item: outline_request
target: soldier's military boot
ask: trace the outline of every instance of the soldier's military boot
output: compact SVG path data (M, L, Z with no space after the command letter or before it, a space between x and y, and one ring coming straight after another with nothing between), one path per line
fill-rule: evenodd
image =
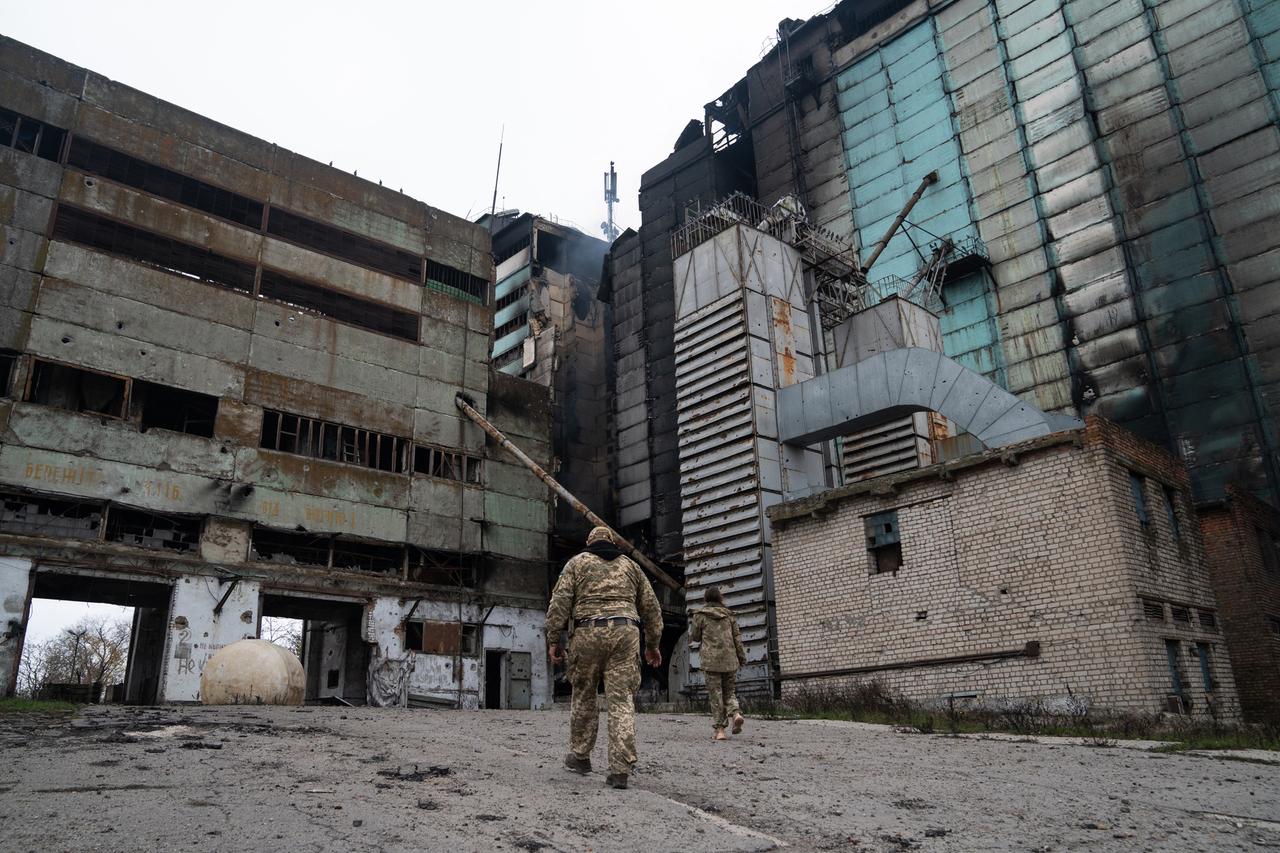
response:
M571 752L566 755L564 762L564 766L569 770L573 772L585 775L591 773L592 769L590 758L580 758Z
M628 789L628 774L609 774L606 780L606 784L611 787L617 789Z

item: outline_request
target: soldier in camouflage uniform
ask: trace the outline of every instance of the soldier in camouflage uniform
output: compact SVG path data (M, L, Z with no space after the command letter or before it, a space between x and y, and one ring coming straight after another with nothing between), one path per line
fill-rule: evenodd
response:
M558 643L560 634L572 620L573 630L568 653L568 672L572 690L570 729L570 750L564 765L573 772L590 773L590 757L598 732L597 686L603 674L608 707L609 771L606 784L626 789L628 776L636 760L634 717L634 695L640 684L640 625L643 618L646 643L645 659L652 667L662 664L658 646L662 633L661 608L650 584L639 567L619 550L608 527L595 527L588 536L586 550L568 561L554 588L545 622L552 661L559 662L564 655Z
M744 721L736 696L736 671L747 662L745 650L734 614L725 606L723 596L719 588L711 586L704 591L704 607L693 612L690 636L691 641L700 643L700 666L704 674L713 720L713 736L715 740L726 740L725 730L732 716L733 734L742 732Z

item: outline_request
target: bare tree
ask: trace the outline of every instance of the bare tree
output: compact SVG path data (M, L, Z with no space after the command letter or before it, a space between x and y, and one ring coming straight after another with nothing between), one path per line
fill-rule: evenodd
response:
M284 647L300 658L302 654L303 638L302 627L303 623L299 620L276 617L262 617L260 638Z
M30 697L46 683L99 683L106 685L122 682L126 672L131 626L128 620L89 617L46 641L26 644L19 665L19 692Z

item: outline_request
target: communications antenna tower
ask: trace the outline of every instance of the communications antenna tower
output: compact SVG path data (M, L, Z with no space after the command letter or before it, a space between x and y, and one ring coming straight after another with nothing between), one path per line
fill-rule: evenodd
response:
M618 201L617 188L617 176L614 166L614 161L611 161L609 173L604 173L604 198L607 209L607 218L600 226L607 240L611 242L617 238L619 231L614 222L613 206Z

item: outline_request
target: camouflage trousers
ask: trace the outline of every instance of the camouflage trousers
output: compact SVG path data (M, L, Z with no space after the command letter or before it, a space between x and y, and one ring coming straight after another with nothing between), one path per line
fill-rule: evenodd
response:
M634 696L640 684L640 630L632 624L577 628L570 642L568 654L568 673L572 688L570 724L570 750L580 758L588 758L594 747L598 732L597 686L603 675L608 714L608 753L610 773L629 774L637 758L634 719Z
M709 703L713 718L713 728L726 728L733 716L741 711L736 696L736 672L704 672Z

